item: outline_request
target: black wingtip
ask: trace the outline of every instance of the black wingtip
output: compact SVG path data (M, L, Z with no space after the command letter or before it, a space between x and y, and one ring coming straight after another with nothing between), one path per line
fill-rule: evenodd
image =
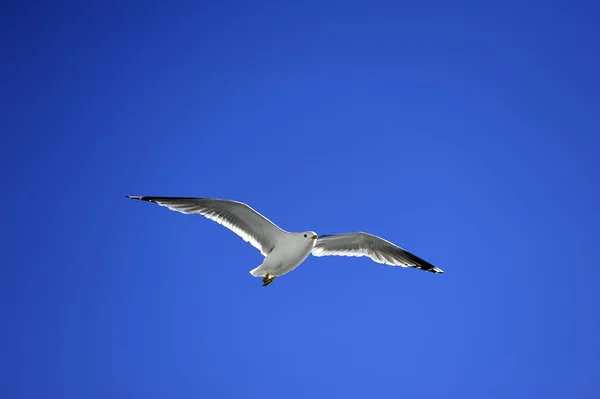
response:
M411 267L413 267L425 271L437 274L443 274L444 272L443 270L437 267L417 256L405 250L405 256L408 256L415 265Z
M142 196L129 196L129 195L125 198L136 200L138 200L151 203L158 203L157 201L161 200L162 199L167 199L170 197L162 197Z
M444 274L444 272L443 270L429 264L429 265L424 266L426 265L413 266L416 268L429 272L436 274Z
M151 199L150 197L140 196L133 196L127 195L126 198L135 200L148 201L149 201L150 203Z

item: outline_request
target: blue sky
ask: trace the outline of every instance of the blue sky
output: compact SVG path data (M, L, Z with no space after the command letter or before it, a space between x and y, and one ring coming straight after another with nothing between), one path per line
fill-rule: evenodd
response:
M599 397L600 315L597 309L600 179L600 68L597 2L361 2L163 2L71 2L6 5L1 26L4 51L1 129L3 215L1 300L0 396L4 398L280 398L331 397L590 398ZM246 202L286 230L313 230L321 234L361 230L383 236L445 270L443 275L379 265L365 258L309 258L302 266L265 288L247 272L261 263L261 254L230 231L199 216L182 215L154 205L126 200L125 195L222 197Z

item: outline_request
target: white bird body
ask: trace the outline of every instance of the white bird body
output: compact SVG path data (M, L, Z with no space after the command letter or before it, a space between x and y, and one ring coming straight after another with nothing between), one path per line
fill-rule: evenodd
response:
M285 232L271 253L266 256L262 264L249 272L255 277L264 276L281 276L293 270L303 262L311 253L315 245L317 236L314 232L300 233L291 233Z
M200 214L228 228L260 251L265 258L260 266L249 272L256 277L264 276L263 286L270 284L274 278L288 273L303 263L310 254L317 256L368 256L375 262L392 266L411 267L439 274L443 271L422 259L388 241L374 235L362 232L357 232L318 236L312 231L293 233L285 231L243 202L213 198L128 196L127 198L155 203L186 214Z

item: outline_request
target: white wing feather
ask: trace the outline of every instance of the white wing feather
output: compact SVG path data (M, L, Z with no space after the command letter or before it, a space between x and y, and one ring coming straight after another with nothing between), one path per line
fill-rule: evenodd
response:
M351 256L358 257L367 256L378 263L395 266L407 267L411 267L435 273L443 273L443 271L422 259L386 240L374 235L362 232L347 233L330 235L324 235L319 237L312 251L313 256Z
M155 203L173 210L187 214L200 214L226 227L259 250L263 256L267 256L274 248L278 239L286 232L246 204L238 201L210 198L168 197L136 196L127 196L127 198Z

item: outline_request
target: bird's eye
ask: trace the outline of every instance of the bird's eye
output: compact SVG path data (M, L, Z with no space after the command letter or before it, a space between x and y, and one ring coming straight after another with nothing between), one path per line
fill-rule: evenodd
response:
M307 234L304 234L305 239L307 236Z

